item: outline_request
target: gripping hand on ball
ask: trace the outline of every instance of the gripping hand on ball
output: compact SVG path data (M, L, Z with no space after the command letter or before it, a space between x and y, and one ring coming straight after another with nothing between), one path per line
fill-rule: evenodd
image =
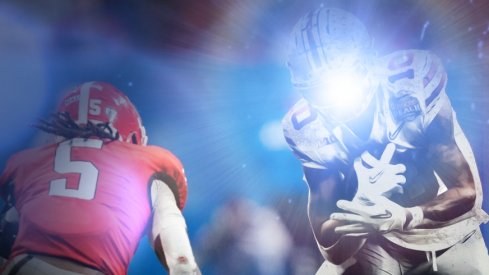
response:
M395 230L404 231L407 220L408 210L393 202L383 196L377 196L371 201L369 205L365 205L361 203L353 201L339 200L337 203L338 208L346 211L349 213L334 213L331 215L331 219L349 222L349 224L341 226L335 228L335 232L339 234L345 234L361 236L375 232L386 233Z

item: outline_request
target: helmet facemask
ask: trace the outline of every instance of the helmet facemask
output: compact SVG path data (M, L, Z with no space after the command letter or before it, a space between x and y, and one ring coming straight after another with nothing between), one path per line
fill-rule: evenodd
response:
M333 69L326 69L322 71L316 76L316 80L313 86L306 88L299 89L303 96L309 103L312 106L323 114L329 117L332 122L343 123L360 116L368 106L372 99L376 89L374 77L369 67L362 65L361 66L355 65L355 66Z

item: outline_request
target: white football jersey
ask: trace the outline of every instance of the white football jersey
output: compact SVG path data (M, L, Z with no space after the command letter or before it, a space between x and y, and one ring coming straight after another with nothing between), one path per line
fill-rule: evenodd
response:
M373 100L377 101L372 128L368 140L363 142L345 124L335 125L317 111L304 98L295 104L282 121L285 138L293 152L305 167L319 169L337 169L345 179L345 184L349 184L348 179L351 174L353 161L365 151L369 151L373 155L378 157L388 143L396 143L396 152L391 163L402 163L406 165L404 193L394 195L390 198L406 208L422 204L434 198L442 191L444 186L437 176L429 160L425 150L429 138L425 135L425 131L442 107L451 106L445 91L447 80L447 75L439 58L427 51L417 50L403 50L379 58L376 73L380 79L380 86ZM435 229L416 229L405 232L392 232L384 236L390 240L404 247L426 251L441 249L451 246L488 219L486 214L482 210L482 190L475 160L469 144L458 124L454 111L453 113L456 142L468 162L474 178L478 197L473 211L454 221L447 227ZM474 216L467 220L467 216Z

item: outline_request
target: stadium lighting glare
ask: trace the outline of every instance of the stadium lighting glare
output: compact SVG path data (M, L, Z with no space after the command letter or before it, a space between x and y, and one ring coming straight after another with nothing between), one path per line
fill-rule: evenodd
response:
M321 81L313 88L303 92L305 98L313 105L338 122L344 122L353 118L364 111L369 102L372 91L371 78L364 72L360 72L353 70L331 70L322 73Z
M325 81L321 86L321 90L326 91L331 96L327 96L330 105L344 108L349 109L356 106L361 102L364 97L366 87L364 78L352 73L342 72L334 72L329 75Z

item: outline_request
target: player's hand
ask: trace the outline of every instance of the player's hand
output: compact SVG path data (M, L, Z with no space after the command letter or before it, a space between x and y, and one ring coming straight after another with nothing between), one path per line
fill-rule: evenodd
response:
M381 195L389 197L392 193L402 193L403 191L402 185L407 181L403 174L407 168L402 164L390 164L391 161L396 149L395 144L389 142L379 160L374 157L367 151L354 161L354 167L358 181L358 186L354 201L364 201L365 198L376 197Z
M401 206L382 196L379 196L374 198L370 198L368 205L355 201L338 200L337 205L340 209L350 212L351 213L333 213L330 218L336 220L349 222L350 224L336 227L335 232L339 234L346 234L352 236L364 236L375 232L386 233L395 230L401 231L405 229L406 222L410 214L409 210Z

